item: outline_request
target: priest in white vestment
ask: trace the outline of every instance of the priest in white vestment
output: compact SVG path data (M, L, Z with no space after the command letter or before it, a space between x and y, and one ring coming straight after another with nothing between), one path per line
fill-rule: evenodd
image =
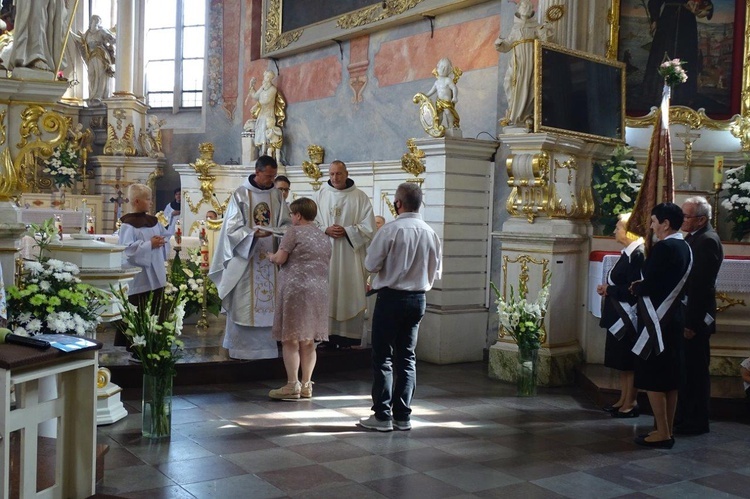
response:
M229 357L236 359L251 359L274 358L278 356L277 345L271 334L275 307L276 267L267 260L266 253L277 251L278 239L269 231L262 231L255 227L262 227L277 230L291 224L288 208L280 193L274 186L274 179L277 173L277 162L269 156L261 156L256 162L255 171L233 194L224 217L224 221L216 241L216 246L208 277L215 283L227 317L223 346L229 351Z
M375 232L375 221L371 202L367 194L355 187L353 180L348 178L348 172L344 163L340 161L333 161L329 169L330 180L322 186L315 197L318 208L316 222L329 237L332 245L332 253L329 274L329 338L332 345L338 347L346 347L360 345L362 340L366 302L366 283L368 274L364 266L366 251Z

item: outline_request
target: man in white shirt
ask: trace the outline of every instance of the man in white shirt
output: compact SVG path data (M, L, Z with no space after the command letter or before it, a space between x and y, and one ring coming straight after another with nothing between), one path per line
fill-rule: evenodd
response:
M425 312L426 304L426 291L430 290L435 279L440 277L442 257L440 239L431 227L423 221L418 211L422 203L422 191L415 183L403 183L397 188L394 204L398 217L381 228L376 234L368 250L364 265L368 271L376 274L372 284L373 292L378 294L373 317L372 335L373 369L374 377L372 393L374 415L360 420L359 425L367 429L381 431L410 430L411 401L416 385L416 358L415 353L419 324ZM394 362L396 369L394 385L393 366Z

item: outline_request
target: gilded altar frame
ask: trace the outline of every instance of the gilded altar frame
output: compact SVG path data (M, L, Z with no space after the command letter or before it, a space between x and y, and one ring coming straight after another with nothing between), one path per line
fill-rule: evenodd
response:
M742 34L742 45L741 50L735 50L732 57L732 70L741 72L740 84L738 89L732 89L733 94L738 91L740 95L732 95L732 100L738 97L739 109L735 108L728 113L716 119L709 118L703 109L694 110L684 106L674 106L670 111L670 121L673 115L685 125L701 124L693 128L705 127L717 130L730 130L730 126L738 127L738 115L745 120L750 119L750 2L745 2L745 7L736 9L735 14L735 28L743 29L740 25L744 20L744 30ZM619 47L621 0L611 0L611 5L607 19L609 26L609 37L606 47L606 57L610 59L617 59ZM644 126L643 123L652 117L653 111L647 115L632 118L628 115L627 126L632 127ZM739 132L731 131L734 135L741 138ZM743 149L747 150L744 139L743 140ZM674 107L680 108L677 112L673 112Z
M379 1L373 0L371 4L363 8L352 10L338 16L287 30L283 27L284 0L263 0L261 53L261 57L277 57L289 55L349 39L382 29L399 25L485 2L490 0L389 0ZM305 0L312 3L317 0Z

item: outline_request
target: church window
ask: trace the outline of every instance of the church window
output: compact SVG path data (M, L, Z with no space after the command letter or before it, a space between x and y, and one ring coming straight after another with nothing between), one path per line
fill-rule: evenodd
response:
M181 109L201 107L203 102L206 0L147 0L144 17L146 34L144 47L145 65L145 89L147 103L154 108L172 108L173 112L177 112Z

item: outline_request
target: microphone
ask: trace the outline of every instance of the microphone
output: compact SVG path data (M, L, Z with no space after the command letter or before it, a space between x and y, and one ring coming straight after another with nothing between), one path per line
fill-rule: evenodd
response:
M22 336L14 334L7 328L0 328L0 343L12 344L30 347L45 350L51 346L49 342L44 340L40 340L29 337Z

